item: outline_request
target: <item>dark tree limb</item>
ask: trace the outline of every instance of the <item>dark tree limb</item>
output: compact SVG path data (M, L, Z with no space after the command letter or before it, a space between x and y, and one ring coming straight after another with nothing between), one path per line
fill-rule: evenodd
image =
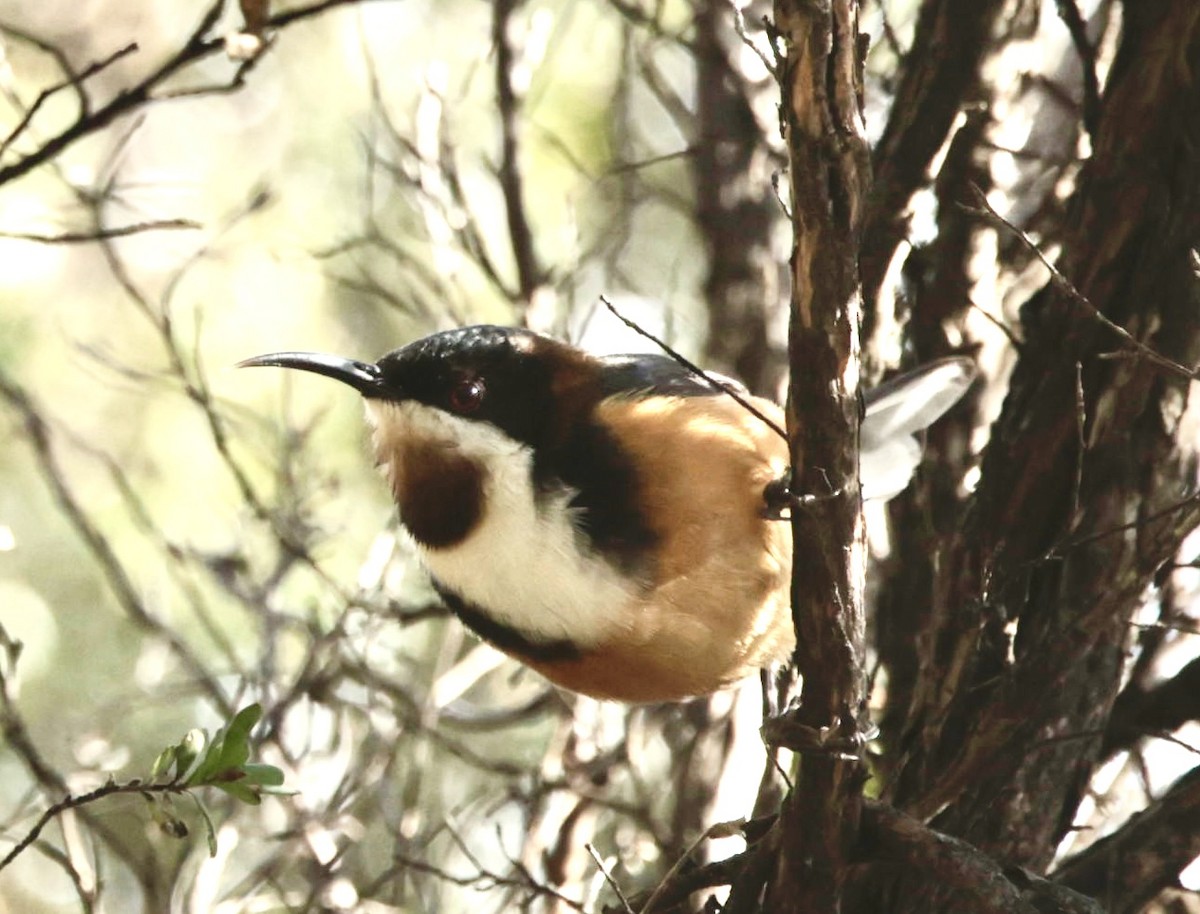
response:
M886 882L878 864L919 871L921 884L940 893L953 892L957 914L1102 914L1101 906L1088 897L1020 870L1005 867L967 842L939 833L885 804L871 801L864 804L859 852L870 865L855 875L874 877L874 883ZM861 900L856 909L866 910ZM854 887L863 891L867 884Z
M1095 136L1098 128L1100 115L1100 96L1097 71L1096 52L1087 34L1087 24L1084 20L1076 0L1056 0L1056 8L1059 16L1067 28L1076 51L1079 57L1082 73L1083 97L1083 122L1089 135Z
M912 634L928 630L935 596L936 568L952 541L965 507L959 485L973 459L970 440L975 423L975 398L970 398L937 423L926 435L923 465L913 485L887 506L895 535L892 554L879 570L883 581L874 608L874 644L887 679L887 704L879 724L883 746L898 746L923 660L923 646ZM987 182L989 172L978 151L991 117L985 107L973 109L954 137L935 182L938 204L938 233L934 243L912 250L904 265L906 300L910 312L907 327L918 364L952 354L956 350L948 338L947 327L961 324L971 301L970 261L980 218L958 205L968 197L970 188ZM886 752L878 761L883 770L890 769L898 753Z
M1100 738L1120 679L1129 622L1157 573L1200 519L1194 488L1198 454L1190 424L1189 379L1156 363L1191 366L1200 358L1195 302L1200 289L1191 254L1200 240L1200 124L1178 113L1200 106L1200 17L1189 0L1126 7L1122 42L1108 81L1094 155L1081 176L1064 234L1058 269L1079 295L1052 281L1024 307L1024 344L1003 413L993 430L981 482L957 552L939 583L930 655L914 693L915 716L907 733L907 756L888 794L902 807L926 817L942 809L934 824L1009 862L1040 870L1048 864L1057 840L1068 828L1100 752ZM1113 324L1122 327L1139 345L1114 356ZM1080 295L1104 315L1104 323L1080 305ZM1141 356L1141 345L1163 356L1155 362Z
M1111 914L1134 914L1164 889L1177 885L1179 872L1200 853L1200 766L1183 776L1148 808L1137 814L1116 832L1103 838L1068 860L1054 874L1054 879L1066 886L1097 898Z
M1171 678L1150 688L1145 687L1136 681L1132 682L1118 695L1109 718L1101 750L1103 757L1131 747L1142 738L1172 731L1189 721L1200 719L1200 659L1194 659Z

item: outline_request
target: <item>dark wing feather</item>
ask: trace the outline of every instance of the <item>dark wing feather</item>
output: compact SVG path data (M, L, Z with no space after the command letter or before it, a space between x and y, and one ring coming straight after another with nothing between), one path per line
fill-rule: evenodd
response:
M668 356L655 354L624 354L599 357L601 368L601 387L604 397L622 395L636 398L652 396L666 396L685 397L718 395L722 392L706 380ZM708 376L743 395L747 393L746 388L738 382L713 372L706 372Z

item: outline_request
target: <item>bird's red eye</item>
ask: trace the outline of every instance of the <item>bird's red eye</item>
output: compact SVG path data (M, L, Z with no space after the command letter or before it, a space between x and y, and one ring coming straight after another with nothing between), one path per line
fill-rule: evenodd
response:
M481 405L486 393L486 388L482 378L475 376L467 376L456 381L450 392L449 403L456 412L464 414L473 412Z

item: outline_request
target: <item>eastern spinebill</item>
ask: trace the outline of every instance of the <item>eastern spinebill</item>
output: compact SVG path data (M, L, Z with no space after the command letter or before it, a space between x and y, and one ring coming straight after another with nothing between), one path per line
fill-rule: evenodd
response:
M788 443L727 393L665 355L596 356L531 331L494 326L474 326L430 335L369 363L323 354L286 351L247 359L242 366L276 366L314 372L350 385L364 397L376 457L390 484L400 516L441 596L463 622L488 641L562 687L600 698L637 702L674 700L713 692L790 655L795 642L790 606L792 551L790 526L768 518L763 490L788 470ZM866 392L861 430L861 482L863 498L888 498L905 488L921 455L915 436L959 400L975 375L969 359L940 360ZM784 421L779 406L741 391L743 397L779 425Z

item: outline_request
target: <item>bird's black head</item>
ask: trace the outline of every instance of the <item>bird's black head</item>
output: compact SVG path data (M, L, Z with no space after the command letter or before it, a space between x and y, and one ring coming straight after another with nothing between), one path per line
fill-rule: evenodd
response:
M611 430L596 418L596 407L611 396L630 397L664 387L672 396L691 392L665 380L662 360L653 357L599 360L567 345L525 330L484 325L435 333L385 355L373 364L313 353L278 353L249 359L241 365L286 367L313 372L344 382L380 408L370 408L376 456L391 481L403 522L418 541L430 548L447 548L466 539L484 514L483 480L514 460L528 467L532 498L541 505L568 491L574 530L623 571L641 577L654 534L638 508L638 478L633 462ZM528 455L514 454L507 441L526 446ZM440 422L438 414L455 417L456 422Z
M534 446L544 438L544 427L554 413L554 383L558 345L529 331L488 325L482 325L436 333L394 351L378 360L384 398L416 401L462 418L491 423L515 440Z
M564 408L584 395L595 370L580 352L524 329L481 325L434 333L387 354L374 364L318 353L288 352L265 355L242 361L240 366L275 366L309 371L339 380L359 391L365 398L395 402L418 402L462 418L490 423L515 440L536 447L546 441Z

